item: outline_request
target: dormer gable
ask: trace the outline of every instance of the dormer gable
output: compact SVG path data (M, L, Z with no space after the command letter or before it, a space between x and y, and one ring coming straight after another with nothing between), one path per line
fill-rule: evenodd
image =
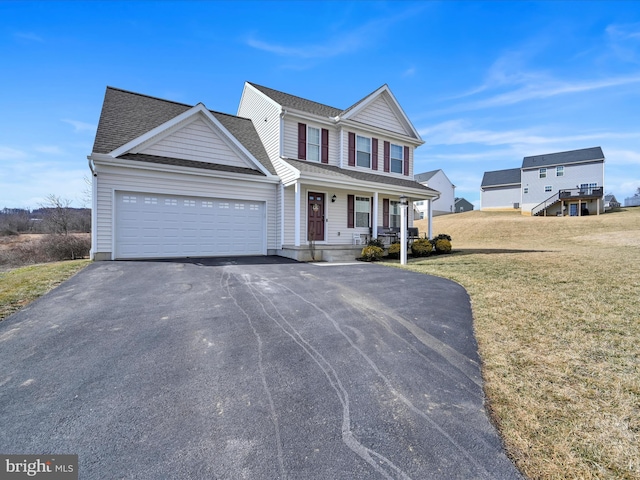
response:
M339 120L346 121L352 121L379 128L416 139L420 144L424 142L415 128L412 124L387 85L385 84L344 111L339 116Z

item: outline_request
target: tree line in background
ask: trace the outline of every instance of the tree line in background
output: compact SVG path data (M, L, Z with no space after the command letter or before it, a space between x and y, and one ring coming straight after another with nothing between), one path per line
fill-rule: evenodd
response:
M11 245L0 250L0 265L14 266L63 260L84 258L88 256L91 246L90 236L91 222L91 210L87 208L77 208L71 207L71 200L65 199L52 194L46 197L45 202L37 209L3 208L0 212L0 237L19 238L18 242L11 240L4 245ZM25 241L21 241L23 237L28 237ZM44 234L36 236L28 234Z
M39 209L3 208L0 212L0 236L13 235L23 233L46 233L67 235L71 233L89 233L91 226L91 210L87 208L77 208L71 207L71 201L54 195L49 195Z

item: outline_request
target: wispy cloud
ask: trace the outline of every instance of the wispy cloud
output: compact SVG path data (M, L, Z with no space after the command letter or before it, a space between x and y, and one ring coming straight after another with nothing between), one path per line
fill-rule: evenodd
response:
M60 155L64 153L64 152L59 146L53 145L43 145L41 146L37 146L34 148L37 152L46 154L55 155Z
M96 130L96 126L92 124L80 121L69 119L62 119L62 121L69 124L73 126L76 133L87 131L92 132Z
M420 129L419 133L430 145L452 145L477 144L491 146L506 145L527 146L579 143L600 143L604 140L612 140L635 139L640 138L640 132L592 132L583 134L559 136L542 133L537 129L522 129L498 131L483 129L474 129L469 122L462 120L453 120Z
M606 32L611 50L618 59L625 62L640 63L640 23L632 24L614 24L610 25L606 28Z
M25 40L33 42L37 42L41 43L45 40L40 36L32 32L18 32L14 34L15 37L21 40Z
M26 158L27 154L23 151L19 150L13 148L0 145L0 160L12 160Z
M415 8L389 16L374 19L358 27L352 28L338 35L333 32L328 33L326 41L319 43L311 43L292 45L274 41L269 41L259 38L254 34L247 36L245 41L248 46L280 56L301 59L321 59L330 58L346 54L353 53L373 44L380 38L394 25L415 13Z
M416 71L416 69L415 67L411 67L407 69L402 73L403 78L404 77L409 77L415 75Z

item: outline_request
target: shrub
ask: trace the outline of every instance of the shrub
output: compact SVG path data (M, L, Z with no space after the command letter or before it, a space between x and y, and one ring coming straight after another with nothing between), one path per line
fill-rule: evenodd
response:
M383 255L384 251L382 248L375 246L367 246L362 249L361 256L361 260L368 261L376 261L380 260Z
M435 247L436 253L451 253L451 243L449 240L442 238L444 239L438 239L435 243Z
M398 242L394 242L389 246L388 251L388 256L389 258L398 259L400 255L401 248L401 244Z
M65 235L58 235L54 234L45 236L41 241L41 245L43 250L49 261L70 260L79 259L89 255L91 244L90 239L85 236Z
M433 246L431 242L427 239L419 239L415 240L411 246L412 254L417 257L421 257L428 256L433 250Z
M370 239L367 245L369 246L373 246L378 247L384 249L384 244L381 239L377 238L374 238Z

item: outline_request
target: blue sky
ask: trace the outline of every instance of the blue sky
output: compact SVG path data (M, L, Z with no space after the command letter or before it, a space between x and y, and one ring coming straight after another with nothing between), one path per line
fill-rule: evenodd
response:
M0 0L0 207L37 208L50 193L83 205L88 163L106 85L190 104L203 103L210 109L235 114L245 80L344 109L386 82L426 142L416 153L416 173L442 168L457 188L455 193L479 205L479 189L483 171L519 167L524 156L601 146L606 156L605 190L622 200L640 187L640 1L546 1L540 2L476 1L298 2L292 1L98 2L13 2Z

